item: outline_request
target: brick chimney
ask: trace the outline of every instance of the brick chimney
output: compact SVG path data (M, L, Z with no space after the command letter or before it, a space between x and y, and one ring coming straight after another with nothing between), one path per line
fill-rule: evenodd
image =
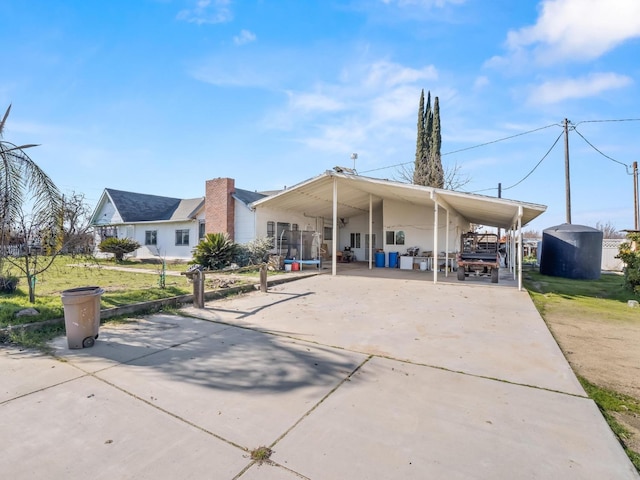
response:
M235 183L234 179L228 178L218 178L206 181L205 202L205 233L228 233L232 240L234 240L235 209L234 206L235 200L231 197L235 190Z

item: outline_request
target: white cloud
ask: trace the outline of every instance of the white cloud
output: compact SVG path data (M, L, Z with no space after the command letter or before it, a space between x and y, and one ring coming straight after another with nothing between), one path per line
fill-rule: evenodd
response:
M490 81L488 77L484 76L480 76L475 79L473 87L474 90L478 90L482 89L490 84Z
M250 31L248 30L242 29L244 30L241 30L240 34L236 36L233 37L234 44L239 46L247 44L252 42L256 40L256 35Z
M409 83L414 83L420 80L432 80L437 79L438 75L437 70L431 65L418 69L411 68L383 60L372 64L367 70L364 85L371 88L382 87L388 88Z
M285 109L269 115L265 121L270 128L297 129L302 124L308 125L300 130L306 133L298 138L299 142L314 150L340 155L354 150L369 158L389 156L389 146L405 140L410 144L414 141L415 129L420 91L426 80L433 82L438 76L436 68L430 65L419 68L409 67L385 60L379 60L370 63L350 64L333 83L316 84L308 91L289 93L289 103Z
M287 69L287 65L294 65L291 52L280 50L276 56L257 49L235 49L229 52L223 50L204 59L198 60L190 69L190 75L197 80L217 86L228 87L260 88L269 89L279 89L283 82L293 74L293 68Z
M192 68L191 73L196 79L221 87L261 88L268 91L270 96L281 94L282 102L265 113L260 123L262 129L284 131L298 143L314 150L339 155L356 151L363 154L368 150L381 158L391 145L415 143L415 130L420 90L428 86L435 96L434 84L438 79L438 70L432 65L404 65L384 58L371 61L354 61L352 57L344 59L344 68L325 81L309 81L308 53L294 50L272 52L263 48L235 50L230 55L220 53L208 58ZM449 89L439 92L441 100Z
M608 90L626 87L634 82L630 77L613 73L595 73L584 77L569 79L564 79L545 82L537 87L533 88L529 96L529 103L538 104L550 104L559 102L568 99L583 98L595 96Z
M344 108L344 103L337 99L333 98L321 93L300 93L288 92L289 100L289 107L293 110L304 112L333 112L341 110Z
M640 2L636 0L543 0L540 5L540 14L535 25L508 32L507 43L511 57L529 53L540 63L551 63L566 59L579 60L588 60L597 58L628 40L640 37ZM493 59L497 63L500 59ZM532 49L531 53L526 50Z
M177 19L200 25L203 24L215 24L228 22L233 19L233 14L229 7L231 0L196 0L193 7L181 10L177 15Z

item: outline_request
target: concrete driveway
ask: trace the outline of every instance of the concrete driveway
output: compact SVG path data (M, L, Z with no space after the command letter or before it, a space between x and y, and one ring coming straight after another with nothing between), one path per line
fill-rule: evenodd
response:
M103 328L94 348L68 351L64 337L54 341L55 357L8 349L0 355L0 456L3 474L12 479L54 478L217 479L469 479L557 478L568 479L640 479L598 410L584 392L526 293L505 285L476 282L435 284L411 277L390 279L343 275L321 275L270 288L268 294L258 292L208 303L205 309L184 308L179 316L158 314ZM249 451L262 445L273 449L270 463L252 463Z

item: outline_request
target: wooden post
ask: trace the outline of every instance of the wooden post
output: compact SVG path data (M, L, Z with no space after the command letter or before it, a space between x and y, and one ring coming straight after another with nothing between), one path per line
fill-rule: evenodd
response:
M568 131L569 121L565 117L564 124L565 148L565 178L566 190L565 194L566 200L566 223L571 225L571 205L570 182L569 153L569 146Z
M199 308L204 308L204 284L205 276L203 270L195 270L193 277L193 287L194 307Z
M638 231L640 227L640 219L638 211L638 166L637 161L633 161L633 170L634 192L634 226L635 230Z
M260 288L261 292L266 293L267 291L267 264L263 263L260 268Z

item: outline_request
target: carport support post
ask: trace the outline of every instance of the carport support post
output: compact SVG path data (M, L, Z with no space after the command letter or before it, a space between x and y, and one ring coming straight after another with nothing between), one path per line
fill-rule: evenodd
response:
M516 247L516 222L512 226L510 240L510 268L513 276L513 280L516 280L517 276L516 267L517 269L516 260L517 256Z
M518 290L521 291L522 289L522 271L523 251L522 238L523 240L522 233L522 208L520 205L518 213L518 218L517 222L518 226Z
M372 241L373 237L372 226L373 222L372 215L372 196L370 193L369 198L369 250L368 254L369 258L369 269L372 270L373 250L373 246Z
M337 226L337 179L333 176L333 218L332 227L333 231L332 260L332 276L335 276L337 272L337 244L339 240L339 236Z
M434 284L437 283L438 263L438 234L439 212L438 203L436 198L434 198L434 242L433 257L434 261L432 266L433 268L433 280Z
M450 246L449 239L449 208L447 208L446 213L446 227L445 250L445 277L448 277L449 270L449 244Z

